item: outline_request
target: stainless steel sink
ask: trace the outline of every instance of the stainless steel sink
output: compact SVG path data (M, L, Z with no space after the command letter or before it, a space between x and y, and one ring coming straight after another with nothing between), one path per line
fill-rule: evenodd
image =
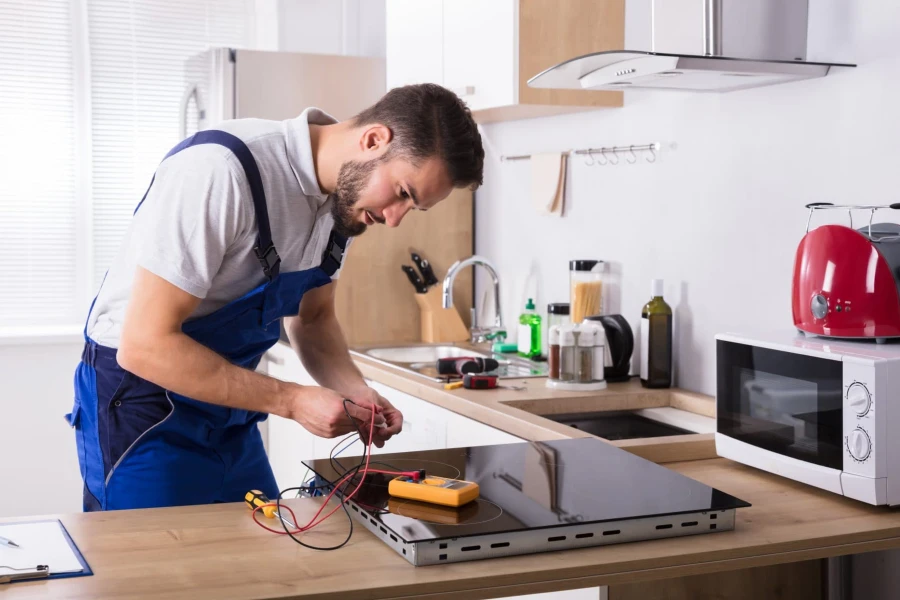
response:
M396 346L388 345L376 345L353 348L350 350L351 354L367 358L386 366L437 382L446 381L448 376L437 375L436 361L441 358L478 357L495 359L501 364L497 370L490 372L502 379L514 379L546 376L548 371L546 363L532 361L521 357L484 351L472 350L466 347L448 344L413 344Z
M487 355L457 346L441 345L418 345L408 346L373 348L368 350L364 353L371 358L394 363L419 363L428 362L433 363L442 358L455 358L467 356L486 357Z

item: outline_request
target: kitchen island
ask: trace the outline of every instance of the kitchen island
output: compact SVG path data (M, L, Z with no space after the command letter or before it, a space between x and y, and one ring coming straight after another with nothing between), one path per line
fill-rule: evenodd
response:
M333 552L314 551L256 527L243 503L53 516L61 519L93 570L94 576L14 584L0 587L5 598L131 599L157 597L172 599L247 599L328 598L343 600L387 598L480 599L609 585L610 600L702 597L698 589L720 597L821 598L821 559L900 547L900 512L851 500L715 456L709 433L653 439L610 442L663 463L666 467L753 504L736 512L735 531L415 568L358 525L348 545ZM710 415L711 398L675 390L644 390L638 383L612 384L605 392L589 395L546 391L540 379L530 380L525 390L447 391L442 386L359 360L365 376L527 440L538 441L590 435L540 416L582 410L667 407ZM306 536L309 543L329 546L342 540L349 524L339 513ZM319 509L321 498L287 500L303 523Z

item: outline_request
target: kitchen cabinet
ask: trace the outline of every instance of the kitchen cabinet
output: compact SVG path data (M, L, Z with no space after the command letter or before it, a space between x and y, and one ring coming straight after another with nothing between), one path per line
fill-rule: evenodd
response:
M624 0L490 0L386 0L386 73L388 89L413 83L437 83L454 91L465 100L479 122L510 120L601 108L622 107L622 92L536 89L527 86L528 79L554 65L582 54L624 48Z
M404 416L403 432L387 442L383 448L372 448L373 455L378 454L521 442L520 438L374 381L366 381L369 385L394 405ZM271 414L267 420L267 451L278 485L282 488L301 484L307 469L301 464L304 459L327 458L338 440L320 437L312 434L295 421ZM317 385L292 349L282 344L278 344L265 354L265 367L261 366L270 376L302 385ZM359 455L363 447L358 442L345 451L347 455Z

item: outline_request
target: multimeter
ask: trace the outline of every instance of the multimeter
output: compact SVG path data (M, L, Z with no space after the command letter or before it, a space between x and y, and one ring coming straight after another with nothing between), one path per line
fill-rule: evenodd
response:
M474 500L479 497L479 487L477 483L467 481L428 476L418 481L404 475L389 481L388 490L391 496L435 504L458 507Z

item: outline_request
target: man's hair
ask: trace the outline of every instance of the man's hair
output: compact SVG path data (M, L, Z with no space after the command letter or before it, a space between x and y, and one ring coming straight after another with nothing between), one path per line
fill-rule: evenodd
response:
M443 160L454 187L468 187L473 190L483 184L483 171L484 153L481 137L469 109L459 97L448 89L435 84L426 83L395 88L387 92L377 103L363 111L354 118L354 126L380 124L390 128L393 137L387 154L391 156L400 155L409 158L415 163L431 157L437 157Z

